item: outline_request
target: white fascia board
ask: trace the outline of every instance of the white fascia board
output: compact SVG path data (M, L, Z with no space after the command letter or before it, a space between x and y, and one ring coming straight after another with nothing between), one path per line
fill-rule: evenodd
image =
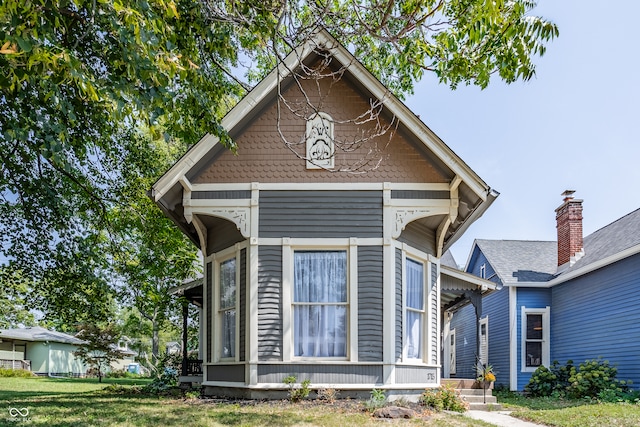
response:
M485 287L492 290L496 289L496 284L488 280L479 277L472 274L461 271L441 264L441 274L442 274L461 280L468 282L482 288Z
M565 282L580 276L609 265L633 255L640 253L640 244L639 244L595 262L589 264L568 273L562 275L548 282L548 288Z
M504 282L504 286L507 287L512 287L533 288L548 288L550 287L549 282Z

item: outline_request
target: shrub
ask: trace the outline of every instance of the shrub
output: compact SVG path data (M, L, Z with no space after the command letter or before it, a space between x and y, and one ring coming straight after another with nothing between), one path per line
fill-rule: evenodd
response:
M566 365L560 365L557 360L552 362L549 368L542 366L538 367L531 377L529 382L525 387L525 392L530 395L535 397L550 396L565 397L569 383L569 378L572 368L574 370L573 361L569 360Z
M305 379L298 388L296 385L297 377L291 374L282 381L289 386L289 391L288 393L290 402L297 402L308 397L310 392L310 379Z
M0 377L17 377L26 378L36 376L32 372L24 369L9 369L0 367Z
M620 395L628 391L628 382L615 379L617 372L617 368L609 364L607 360L599 359L588 360L580 364L579 369L572 367L570 371L568 393L570 397L577 398L584 398L584 397L597 398L603 391L605 397L610 398L615 395Z
M365 408L370 412L372 412L379 408L384 407L387 401L387 397L385 391L381 389L373 388L370 393L370 398L365 403Z
M465 412L469 407L468 402L464 401L457 390L450 386L444 386L437 389L428 389L420 396L420 403L425 406L429 407L436 411L447 410L457 412Z

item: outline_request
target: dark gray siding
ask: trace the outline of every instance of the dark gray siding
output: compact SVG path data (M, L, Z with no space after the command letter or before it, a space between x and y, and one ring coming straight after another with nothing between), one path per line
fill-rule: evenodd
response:
M238 335L239 343L239 361L246 361L246 328L247 312L246 308L247 282L246 268L247 262L247 249L242 249L240 253L240 264L239 303L240 307L239 312L239 331Z
M395 343L396 361L400 361L402 359L403 339L403 329L402 284L402 252L400 249L396 249L395 258L395 288L396 292L395 299L396 297L395 304L396 308L395 313L395 332L396 338Z
M382 361L383 351L382 333L383 329L383 248L378 246L364 246L358 248L358 361Z
M401 242L409 244L411 246L429 254L435 255L435 235L434 231L422 225L418 221L413 221L406 226L397 240Z
M195 191L191 193L191 198L194 199L251 199L251 193L250 189L245 191Z
M556 360L564 364L568 360L573 360L575 365L601 356L612 364L617 364L619 380L633 380L632 387L640 389L640 366L638 359L640 351L640 255L630 257L561 285L552 288L551 329L551 361Z
M509 326L509 293L508 288L504 288L483 298L483 312L482 316L488 316L488 328L489 356L488 363L492 365L495 372L499 373L496 379L496 385L503 385L508 387L510 383Z
M238 230L237 226L232 222L225 220L216 218L214 225L208 228L207 239L207 256L225 249L245 239Z
M283 340L282 329L282 246L262 246L259 248L258 261L258 353L259 360L282 360L282 344Z
M206 294L207 302L205 306L207 339L206 340L206 359L208 362L212 362L212 343L213 339L212 326L213 313L212 315L213 307L213 292L212 263L209 261L206 265L205 283L206 289Z
M474 306L470 303L454 313L450 327L456 331L456 374L451 376L458 378L475 378L476 376L474 367L476 359L476 336L477 324Z
M261 237L382 237L383 228L382 191L260 191L260 207L259 232Z
M450 199L450 191L428 190L391 190L391 198L394 199Z
M334 364L326 365L312 363L308 364L273 364L275 365L264 364L258 365L258 383L273 383L282 384L285 377L292 375L296 375L298 383L309 378L312 384L380 384L382 381L382 365L347 364L343 365Z
M217 365L207 366L207 381L243 382L244 384L245 380L245 365L243 364L237 365Z

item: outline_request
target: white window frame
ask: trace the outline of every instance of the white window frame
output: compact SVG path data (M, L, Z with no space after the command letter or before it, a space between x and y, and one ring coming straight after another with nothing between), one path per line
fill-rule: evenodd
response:
M455 375L456 373L457 360L456 347L456 331L454 327L453 329L449 329L448 340L448 354L447 354L449 366L449 375Z
M521 372L533 372L539 367L526 367L526 360L527 356L526 351L526 343L529 341L542 343L542 355L541 366L545 366L548 367L550 363L550 307L548 306L544 308L528 308L522 305L521 310L521 319L520 323L521 337ZM527 315L542 315L542 339L538 340L528 340L526 335L527 321Z
M482 264L480 268L480 276L482 279L486 279L486 264Z
M240 344L239 339L240 317L240 266L240 252L236 247L232 247L218 253L213 256L214 305L215 321L214 329L217 335L214 339L213 358L213 362L220 362L239 361L239 352ZM220 280L221 264L235 258L235 307L220 308ZM222 341L223 337L222 330L222 320L223 312L234 309L236 313L235 320L235 348L233 357L222 357ZM210 333L208 338L212 339Z
M486 367L489 363L489 319L488 315L479 320L478 328L478 336L480 340L480 356L479 354L480 362ZM483 324L485 327L485 337L486 339L484 343L482 341L482 328ZM484 348L484 359L483 356L483 346Z
M430 301L431 295L430 291L431 287L431 268L434 268L429 255L403 244L402 261L402 364L417 364L422 365L428 363L430 355L430 339L429 332L432 328L431 319L431 306ZM406 267L408 259L423 265L423 306L422 310L418 310L422 315L422 326L421 337L422 341L420 358L408 358L407 328L406 319L407 315L407 311L416 311L407 307L407 271Z
M283 361L347 361L358 362L357 303L357 238L343 239L306 239L282 238L283 258ZM347 256L346 277L347 294L346 313L347 324L346 331L346 357L302 357L294 355L294 255L295 251L345 251Z

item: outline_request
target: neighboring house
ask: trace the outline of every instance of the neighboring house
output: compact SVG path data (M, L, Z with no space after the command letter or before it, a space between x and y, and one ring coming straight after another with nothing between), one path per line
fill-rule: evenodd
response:
M73 336L39 327L28 327L26 328L6 329L0 330L0 363L3 367L17 369L27 369L38 375L60 375L85 376L86 368L82 361L74 356L73 352L77 350L76 345L83 342Z
M126 336L122 336L118 342L118 343L113 345L113 349L114 348L121 352L122 357L112 362L110 366L109 371L128 371L131 364L136 364L135 359L138 353L129 347L133 344L133 340ZM139 366L136 370L140 371Z
M508 386L513 390L523 390L535 370L541 365L547 366L556 359L562 365L571 359L576 366L586 360L601 357L618 366L618 379L632 380L635 387L640 386L640 366L637 361L640 350L640 239L640 209L630 213L586 237L582 237L582 200L575 200L571 191L563 193L565 199L556 212L558 241L533 241L475 240L465 271L495 282L499 290L483 298L483 307L479 327L469 306L453 314L444 330L455 335L456 368L448 376L467 376L472 372L477 352L472 351L476 344L475 332L483 327L482 343L485 359L497 372L497 384Z
M491 283L442 264L439 258L487 208L497 195L422 122L325 31L318 31L250 92L223 118L222 125L237 146L237 154L229 150L213 134L204 136L152 187L152 196L161 209L203 251L205 276L200 289L186 286L178 292L202 298L203 393L250 397L273 396L285 389L283 379L294 374L299 382L309 378L313 387L332 387L345 394L384 388L390 394L417 394L440 383L442 307L463 300L465 292L490 290ZM335 141L367 140L346 150ZM379 158L363 165L369 154L379 152ZM385 131L371 136L372 122Z

